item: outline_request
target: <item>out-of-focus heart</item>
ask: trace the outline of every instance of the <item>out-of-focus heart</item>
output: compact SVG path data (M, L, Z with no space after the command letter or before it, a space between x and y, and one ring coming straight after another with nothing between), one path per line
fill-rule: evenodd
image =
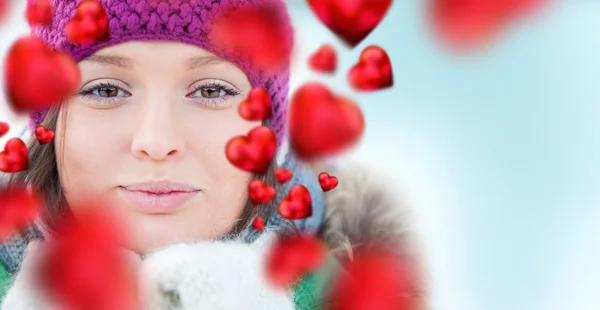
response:
M256 179L250 182L248 186L248 192L251 199L255 204L264 204L269 202L275 198L276 192L274 188L260 180Z
M283 184L284 183L288 182L293 176L292 170L291 172L290 170L283 168L277 168L275 171L275 177L278 182Z
M355 103L345 98L336 96L325 86L319 83L309 83L299 88L293 96L290 107L289 118L290 129L289 130L291 147L298 157L305 160L330 155L334 155L347 149L359 141L363 134L365 126L364 118L361 110Z
M25 144L21 139L17 138L13 138L8 140L6 144L3 152L0 152L0 171L8 173L13 173L21 171L28 169L29 165L28 156L28 150Z
M238 136L231 139L226 146L226 155L229 161L235 166L248 172L261 173L265 172L272 160L275 154L277 145L276 136L270 128L263 126L258 126L251 130L247 136Z
M267 256L266 265L266 269L267 277L272 284L280 288L287 287L306 273L318 269L324 262L326 258L326 248L319 240L314 237L306 235L287 235L279 238L271 248Z
M39 125L41 126L36 127L35 133L36 137L40 144L46 144L50 142L51 142L55 135L55 134L52 130L48 129L43 126Z
M0 137L1 137L5 134L9 132L10 128L9 124L5 122L0 122Z
M33 2L28 4L26 11L26 17L28 21L31 26L42 25L50 25L52 22L54 11L53 7L50 0L34 0Z
M333 46L327 44L320 47L315 53L310 56L309 61L309 65L314 71L326 73L335 73L337 66L337 53Z
M105 9L101 3L96 0L83 0L78 6L72 19L68 21L65 27L65 32L68 40L74 44L83 45L88 45L109 39L108 16Z
M333 176L331 176L327 173L325 172L321 172L323 173L320 173L318 178L320 184L323 191L329 191L333 189L338 185L338 181L337 177Z
M361 54L359 61L349 72L348 76L350 84L357 90L366 91L371 91L378 90L390 87L393 85L393 75L391 62L389 57L385 50L378 46L368 46Z
M372 32L383 19L391 6L393 0L308 0L309 5L318 18L332 31L351 47L355 47Z
M302 185L298 185L293 186L289 191L288 196L280 202L278 209L280 215L284 218L291 220L296 220L306 218L312 216L312 200L309 192L307 188Z
M254 230L260 231L264 230L265 226L264 220L262 217L258 216L253 220L252 226L253 225Z
M261 121L267 118L271 117L271 102L270 95L265 88L260 87L252 89L248 96L248 98L241 103L238 108L238 111L241 117L249 121Z
M68 55L52 50L41 40L29 37L25 37L18 40L13 44L8 53L5 64L5 85L10 104L18 111L47 109L66 98L78 88L80 80L80 72L78 66Z
M36 220L42 207L42 201L39 196L33 193L23 186L18 186L7 189L0 190L0 242L5 240L21 229L27 228L34 220Z

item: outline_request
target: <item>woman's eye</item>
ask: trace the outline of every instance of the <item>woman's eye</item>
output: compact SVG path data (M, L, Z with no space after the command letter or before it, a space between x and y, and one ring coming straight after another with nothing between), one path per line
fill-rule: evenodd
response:
M227 94L227 93L223 88L219 87L203 87L196 91L196 94L198 94L205 98L213 99L215 98L219 98Z
M106 98L123 97L128 96L126 92L122 90L117 87L99 87L95 89L91 91L91 93L99 97Z

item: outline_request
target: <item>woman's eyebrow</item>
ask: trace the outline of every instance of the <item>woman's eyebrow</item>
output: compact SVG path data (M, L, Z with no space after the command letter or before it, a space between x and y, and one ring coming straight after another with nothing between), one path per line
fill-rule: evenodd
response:
M200 67L208 65L224 63L225 61L221 58L217 56L197 56L199 57L194 57L187 60L186 62L186 66L188 71L196 69Z
M114 66L119 67L125 69L130 69L132 66L133 60L125 57L113 55L92 55L81 61L84 62L93 62L101 65L110 66Z

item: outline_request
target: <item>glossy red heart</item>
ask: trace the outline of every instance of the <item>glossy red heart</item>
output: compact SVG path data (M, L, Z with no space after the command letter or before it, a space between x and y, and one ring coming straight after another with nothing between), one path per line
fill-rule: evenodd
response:
M226 146L226 155L229 161L235 166L248 172L261 173L265 172L275 155L277 145L276 136L270 128L263 126L258 126L251 130L247 136L238 136L231 139Z
M59 104L65 98L78 89L80 80L80 72L78 66L68 55L51 50L43 41L35 38L26 37L18 40L13 44L8 53L5 64L5 84L9 101L17 111L47 109L53 105Z
M372 32L383 19L391 6L393 0L308 0L309 5L318 18L332 31L351 47L355 47Z
M223 10L223 14L214 14L214 20L210 21L211 27L209 38L213 45L229 53L242 56L248 62L268 70L276 70L280 69L288 64L292 49L292 40L287 34L287 29L281 25L286 24L280 19L284 16L270 5L262 5L246 6L242 5L237 8L230 10Z
M337 53L333 46L327 44L320 47L315 53L310 56L309 61L309 66L315 71L325 73L334 73L337 68Z
M17 138L11 138L6 144L3 152L0 152L0 171L8 173L13 173L25 170L29 168L28 154L28 150L25 143L21 139Z
M289 123L290 145L300 159L310 159L337 154L351 147L359 141L363 134L365 126L364 118L361 110L355 103L345 98L336 96L325 86L319 83L310 83L302 86L296 91L291 100L289 115Z
M275 171L275 177L278 182L282 184L288 182L293 176L293 172L290 170L283 168L277 168Z
M306 235L285 235L278 238L268 252L266 262L266 269L267 277L274 286L281 288L285 288L297 281L303 274L317 270L325 262L326 256L326 248L319 240L314 237Z
M58 232L55 238L45 242L39 271L36 275L40 284L55 297L64 302L66 309L81 310L88 309L113 309L117 310L138 309L135 292L136 286L136 277L130 260L124 253L123 248L119 246L124 240L122 236L126 231L116 218L108 213L103 213L107 206L89 205L78 209L77 219L70 217L59 223Z
M252 225L255 230L260 231L264 230L265 226L264 220L262 217L258 216L253 220L253 221Z
M43 126L39 125L41 126L36 127L35 133L36 137L40 144L46 144L50 142L51 142L55 135L53 131L48 129Z
M297 184L293 186L289 191L287 197L280 202L278 209L280 215L284 218L290 220L296 220L306 218L312 216L312 200L310 194L307 188L302 185Z
M431 0L430 15L430 22L435 32L442 42L444 44L453 49L460 51L468 51L482 48L489 44L507 25L518 17L531 12L536 9L540 8L547 0L491 0L487 1L471 0Z
M320 172L318 179L320 184L323 191L329 191L333 189L338 186L338 181L337 177L333 176L331 176L327 173L326 172L322 172L321 174Z
M53 7L50 0L35 0L28 4L26 11L26 17L30 25L30 26L41 25L50 25L52 22L54 11Z
M390 87L393 85L393 75L391 62L389 57L385 50L380 47L372 45L368 47L362 52L358 63L350 69L348 76L349 82L355 89L363 91L371 91L378 90Z
M5 122L0 122L0 137L1 137L7 133L9 132L10 128L9 124Z
M328 296L331 303L324 309L329 310L360 310L367 309L390 310L416 310L412 303L414 298L412 295L415 290L414 275L408 264L399 258L386 251L375 248L367 250L360 250L353 254L354 260L343 266L346 272L337 274L332 281L332 288Z
M249 183L248 188L248 192L251 199L255 204L263 204L267 203L271 201L275 198L276 194L275 188L269 185L258 179L254 179Z
M242 101L238 107L238 111L241 117L249 121L261 121L270 117L271 117L271 100L270 95L265 88L260 87L252 89L248 96L246 100Z
M78 5L74 15L67 23L65 27L65 31L67 38L71 43L81 45L88 45L109 39L108 16L105 9L101 3L96 0L84 0Z
M39 196L33 193L23 186L16 186L9 189L4 189L0 190L0 242L8 239L15 233L22 229L26 228L38 218L39 213L42 208L42 201Z

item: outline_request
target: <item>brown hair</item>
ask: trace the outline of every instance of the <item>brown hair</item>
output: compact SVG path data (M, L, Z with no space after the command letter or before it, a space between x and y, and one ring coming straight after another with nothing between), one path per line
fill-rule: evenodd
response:
M25 184L30 185L33 191L41 195L45 204L40 217L42 229L54 235L58 221L71 214L59 178L57 160L63 160L56 157L54 138L50 143L41 145L33 134L27 143L30 167L28 170L11 175L9 182L9 186ZM256 216L261 216L266 222L275 210L275 201L266 204L262 204L257 207L249 198L240 217L225 236L232 236L237 235L247 228ZM68 109L59 107L51 108L41 125L56 132L59 114L66 115ZM274 173L277 161L273 160L267 171L262 174L254 174L253 177L261 180L267 184L277 188ZM26 234L21 234L21 238L27 243L30 241ZM62 122L61 132L64 133L66 128L66 122Z

